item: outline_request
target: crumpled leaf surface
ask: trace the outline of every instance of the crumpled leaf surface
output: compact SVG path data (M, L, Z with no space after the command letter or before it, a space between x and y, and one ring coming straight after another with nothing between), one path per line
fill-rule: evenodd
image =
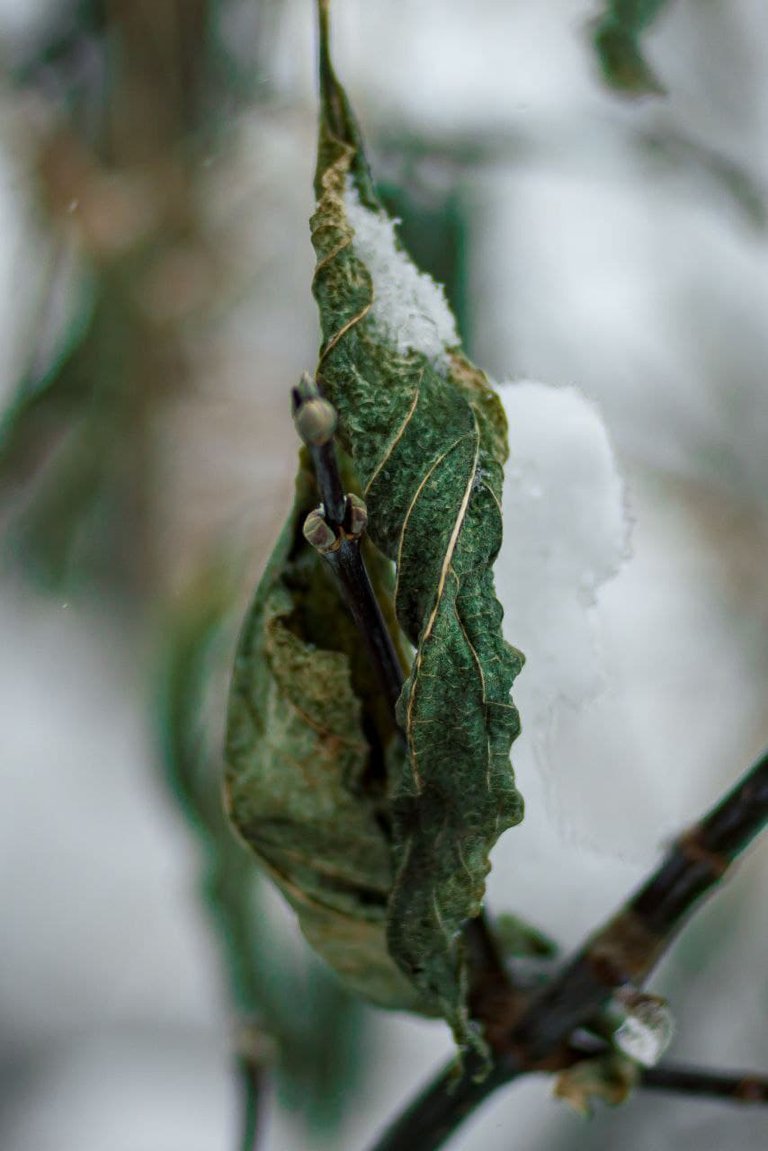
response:
M388 954L385 916L393 875L388 827L387 762L403 758L399 737L384 705L354 624L342 609L338 590L323 559L305 543L301 530L305 516L317 503L317 494L305 461L299 474L294 507L265 571L240 639L230 697L228 722L226 791L230 817L296 911L305 937L352 989L381 1005L433 1012ZM371 565L381 599L386 598L382 565Z
M668 0L608 0L603 13L594 26L594 41L604 78L614 88L634 96L663 94L664 88L643 53L640 42L641 37L657 16Z
M392 782L394 885L389 901L388 938L392 956L425 997L437 1000L460 1042L472 1042L465 1004L459 933L463 923L481 910L489 852L499 835L523 816L508 756L520 722L509 692L523 658L501 638L502 610L494 594L492 566L501 542L500 501L507 426L500 403L483 374L462 355L449 311L438 289L400 251L375 196L355 118L329 61L326 5L321 3L321 124L312 235L317 257L314 291L320 308L323 341L317 377L339 414L338 438L354 463L368 507L370 536L377 548L397 565L396 610L398 623L417 652L399 704L399 719L410 753Z

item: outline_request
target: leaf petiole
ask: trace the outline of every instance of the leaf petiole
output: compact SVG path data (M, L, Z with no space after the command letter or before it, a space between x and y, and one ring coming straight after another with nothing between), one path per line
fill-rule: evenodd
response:
M293 390L293 414L295 425L310 454L322 503L318 509L307 517L304 530L305 537L325 559L339 584L344 600L365 643L393 715L404 681L402 665L369 578L360 546L367 519L365 506L359 498L345 493L333 438L336 425L336 412L332 405L322 397L316 384L306 372L298 387Z

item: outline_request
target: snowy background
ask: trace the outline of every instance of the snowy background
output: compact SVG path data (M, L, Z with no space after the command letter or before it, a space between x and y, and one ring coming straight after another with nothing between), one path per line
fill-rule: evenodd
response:
M518 912L570 947L623 899L677 829L711 803L767 744L768 606L765 578L768 555L768 228L768 8L758 0L675 0L648 40L648 52L671 95L629 105L600 86L584 28L595 7L579 0L336 0L337 63L384 172L407 172L424 194L451 193L462 212L466 328L474 358L504 385L512 454L505 491L505 543L497 574L508 636L528 657L515 693L525 728L513 754L527 819L498 845L488 888L493 908ZM0 1145L4 1151L221 1151L235 1147L236 1103L228 1058L228 1014L206 921L198 904L196 850L157 775L147 700L151 653L144 638L128 639L119 603L43 596L6 562L0 587L0 759L4 784L0 816ZM257 25L269 89L255 108L239 106L207 159L204 213L243 288L201 337L195 387L169 401L157 426L165 463L157 550L168 588L222 539L249 540L251 570L258 571L289 499L295 447L286 390L314 360L317 337L308 228L314 143L313 28L309 0L284 0ZM749 857L730 888L695 920L653 984L671 999L679 1025L673 1055L717 1067L768 1068L768 856L764 844ZM587 1125L549 1100L549 1084L531 1081L499 1095L454 1141L456 1150L604 1148L759 1151L768 1135L765 1114L647 1094ZM38 113L9 80L0 93L0 396L10 397L28 347L45 266L24 124ZM358 1149L451 1049L443 1026L371 1013L363 1078L333 1146ZM66 4L1 0L0 35L11 60ZM254 4L230 4L227 28L232 54L256 52ZM264 1146L272 1151L306 1147L308 1138L294 1117L273 1107Z

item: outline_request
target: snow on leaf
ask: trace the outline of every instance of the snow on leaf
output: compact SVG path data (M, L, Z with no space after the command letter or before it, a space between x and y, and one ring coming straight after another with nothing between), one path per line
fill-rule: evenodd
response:
M484 375L461 354L442 294L418 272L398 244L375 196L357 123L329 61L327 4L321 1L321 120L312 237L317 257L314 291L319 304L323 342L316 375L339 414L338 438L355 465L368 506L370 536L377 548L398 566L395 606L400 627L417 651L399 703L399 719L407 739L409 758L391 781L395 878L388 909L388 942L393 957L426 1000L436 1000L461 1044L478 1043L467 1016L459 935L464 921L480 913L490 850L501 832L522 819L522 805L509 760L510 746L520 727L509 691L523 659L501 636L502 611L494 592L492 567L501 543L502 466L506 456L506 423L501 405Z
M519 637L529 656L536 652L535 668L529 668L521 687L527 698L526 716L541 718L559 700L575 706L595 695L602 684L590 613L602 585L617 575L628 553L628 529L624 486L599 408L574 387L561 388L526 380L505 383L498 390L509 421L512 460L506 470L502 503L506 532L497 567L497 583L505 611L505 625Z
M354 232L353 248L358 259L367 268L372 280L373 300L370 317L381 337L404 355L413 350L435 363L445 363L447 349L457 347L460 343L455 320L447 303L443 289L426 274L419 271L398 245L396 233L396 222L388 217L385 212L373 211L363 206L351 180L346 191L345 203L347 219Z

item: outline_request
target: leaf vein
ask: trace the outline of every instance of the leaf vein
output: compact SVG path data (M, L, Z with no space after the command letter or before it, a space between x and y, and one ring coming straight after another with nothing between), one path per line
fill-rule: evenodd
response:
M420 395L420 388L424 373L423 368L418 382L415 386L413 402L404 420L393 439L387 447L380 461L364 489L364 495L367 497L374 482L391 456L406 430L414 414Z
M475 420L475 456L466 487L452 531L441 570L432 611L420 638L412 674L412 685L407 704L405 729L411 751L410 763L416 787L421 791L423 786L416 759L416 752L410 737L412 729L413 708L418 689L424 649L432 631L439 610L448 573L452 568L452 559L470 500L478 464L480 445L476 417ZM400 544L405 533L405 524ZM423 480L419 490L423 487Z

